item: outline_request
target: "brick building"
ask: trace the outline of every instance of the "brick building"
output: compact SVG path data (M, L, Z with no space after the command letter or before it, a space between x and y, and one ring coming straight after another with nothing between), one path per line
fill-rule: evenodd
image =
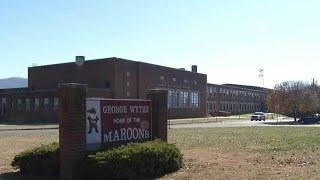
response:
M197 66L192 66L192 70L178 69L118 58L107 58L84 61L84 57L78 56L75 62L32 67L28 68L28 88L0 89L0 120L53 122L57 122L59 109L58 89L60 83L82 83L88 85L87 97L96 97L126 99L144 99L148 89L165 89L169 91L168 96L169 118L179 118L204 117L209 114L215 115L222 111L233 114L260 111L266 111L266 107L265 103L268 90L260 87L231 84L220 85L212 84L207 84L207 74L197 73Z
M264 112L267 108L266 105L266 101L268 89L253 86L249 86L230 84L219 85L215 84L207 84L207 109L209 114L214 115L225 112L227 113L236 114L246 113L260 111Z
M207 74L197 73L195 65L193 71L189 71L140 62L127 60L118 58L108 58L85 61L79 56L76 62L49 65L33 67L28 68L28 88L4 89L0 89L0 118L6 120L29 121L54 122L58 120L58 108L59 100L57 97L57 90L60 83L83 83L88 85L88 97L97 97L127 99L145 98L146 93L148 89L165 89L169 90L168 104L169 108L169 118L203 117L207 115L206 108L206 96Z

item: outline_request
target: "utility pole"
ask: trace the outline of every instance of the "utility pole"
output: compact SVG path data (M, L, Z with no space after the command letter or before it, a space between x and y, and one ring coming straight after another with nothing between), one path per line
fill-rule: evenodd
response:
M315 85L315 79L313 77L312 82L312 87L316 86Z
M264 87L264 68L260 68L262 69L259 69L259 78L263 79L262 80L262 87Z

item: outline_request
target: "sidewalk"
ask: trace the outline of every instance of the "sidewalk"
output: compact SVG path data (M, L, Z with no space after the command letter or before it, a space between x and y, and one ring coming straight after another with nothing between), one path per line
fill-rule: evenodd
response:
M8 124L2 123L4 124L0 124L0 131L6 131L23 130L35 130L52 129L58 129L59 125L57 124Z

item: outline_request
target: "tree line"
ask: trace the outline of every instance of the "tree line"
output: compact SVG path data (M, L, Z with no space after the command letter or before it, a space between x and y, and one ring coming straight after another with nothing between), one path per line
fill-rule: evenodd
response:
M318 84L299 81L286 81L279 84L276 84L273 91L270 92L267 99L267 103L269 111L285 114L285 115L295 117L300 117L306 115L320 112L320 88Z

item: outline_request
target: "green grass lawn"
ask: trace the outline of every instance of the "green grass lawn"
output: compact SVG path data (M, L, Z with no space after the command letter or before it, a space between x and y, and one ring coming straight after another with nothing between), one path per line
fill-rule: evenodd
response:
M181 150L184 155L185 166L177 172L167 175L161 179L266 179L320 179L320 128L306 127L243 127L239 128L215 128L183 129L168 129L168 141L177 145ZM50 133L42 132L26 135L12 135L0 136L0 174L14 171L10 166L11 161L15 155L22 151L39 145L42 143L48 143L58 140L58 132L52 132ZM0 179L7 176L16 177L13 173L6 175L0 175Z
M183 179L189 178L193 179L200 173L203 179L214 177L217 179L265 179L266 176L269 179L320 179L320 128L292 127L245 127L241 128L219 128L197 129L169 129L169 142L174 143L180 148L185 155L186 167L179 172L164 178Z
M227 148L231 150L239 149L254 152L268 153L302 151L300 152L309 151L320 151L320 129L316 127L315 128L287 127L242 127L238 128L218 128L196 129L169 129L169 141L176 144L183 149L197 148L214 147L220 147Z

